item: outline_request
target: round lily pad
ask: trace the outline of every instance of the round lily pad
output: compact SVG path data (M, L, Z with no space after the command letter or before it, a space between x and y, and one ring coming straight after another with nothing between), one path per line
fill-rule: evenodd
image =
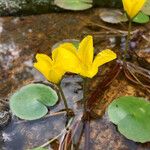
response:
M92 0L54 0L54 4L61 8L69 10L77 10L75 11L80 10L85 10L90 8L94 5L92 5Z
M24 86L11 96L10 101L10 108L13 114L22 119L31 120L39 119L40 118L44 116L48 111L47 107L45 106L54 106L58 100L58 97L56 92L50 87L46 85L42 84L30 84L25 86Z
M118 130L126 137L134 141L143 143L146 142L150 141L150 103L142 98L140 98L132 96L124 96L126 97L121 97L115 100L109 105L108 109L108 113L110 120L111 121L118 126Z
M133 22L142 24L143 23L148 23L149 21L150 20L148 15L144 14L143 12L139 12L137 16L133 19Z

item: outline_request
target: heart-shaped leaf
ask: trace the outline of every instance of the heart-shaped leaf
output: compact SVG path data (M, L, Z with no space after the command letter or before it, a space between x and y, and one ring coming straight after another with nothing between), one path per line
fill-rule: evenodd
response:
M124 96L126 97L121 97L115 100L109 105L108 109L108 113L110 120L111 121L118 126L118 130L126 137L134 141L143 143L146 142L150 141L150 103L142 98L140 98L132 96Z
M22 119L31 120L39 119L40 118L44 116L48 111L46 106L54 106L58 100L58 97L56 92L50 87L46 85L42 84L30 84L25 86L24 86L11 96L10 101L10 108L13 114L17 116Z
M92 5L92 0L54 0L54 4L58 6L59 7L64 8L62 9L75 10L77 11L78 10L85 10L90 8L94 5Z

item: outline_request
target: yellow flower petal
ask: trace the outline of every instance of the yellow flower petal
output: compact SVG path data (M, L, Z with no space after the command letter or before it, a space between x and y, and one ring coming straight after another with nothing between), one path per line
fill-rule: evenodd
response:
M137 0L139 1L136 0L135 4L131 12L133 13L131 13L133 18L134 17L135 17L142 8L144 5L146 1L147 0Z
M47 55L41 54L37 54L36 57L37 61L38 62L34 63L34 67L44 75L47 79L48 81L49 79L48 80L50 70L52 66L52 62L48 60L50 60L50 59Z
M56 83L59 83L62 77L65 73L65 71L61 68L55 67L53 61L52 62L51 58L44 54L37 54L36 57L37 61L38 62L34 63L34 67L43 74L48 81L58 84Z
M63 48L69 50L73 53L76 53L77 51L73 44L69 43L65 43L63 44L62 44L58 47L53 50L52 53L52 59L55 60L59 59L58 57L57 59L59 52L57 52L61 49L59 48Z
M96 75L98 71L98 67L92 67L92 66L89 68L82 68L82 69L79 74L82 76L90 78L94 77Z
M111 50L110 49L106 49L106 50L101 51L103 52L98 53L98 54L95 58L93 64L94 69L96 67L98 67L108 62L113 60L117 57L115 53Z
M78 56L84 65L92 65L94 52L93 44L93 40L92 36L88 35L90 36L86 36L81 42L79 46L78 52Z
M53 63L51 58L45 54L43 54L37 53L36 56L37 63L39 61L44 61L48 63L50 65L54 64Z
M47 81L48 79L49 81L54 83L57 84L61 81L62 77L65 73L65 71L58 67L53 67L55 68L51 69L48 75Z
M63 68L63 70L65 70L69 72L78 73L79 73L80 69L80 62L77 56L77 52L72 49L66 49L62 47L58 47L57 49L53 50L52 55L54 62L55 60L55 65Z
M122 0L124 8L124 9L127 13L128 15L131 19L137 15L140 10L141 10L144 5L146 1L147 0Z
M75 53L77 52L77 50L73 44L71 43L63 43L65 44L61 44L60 47L67 49Z

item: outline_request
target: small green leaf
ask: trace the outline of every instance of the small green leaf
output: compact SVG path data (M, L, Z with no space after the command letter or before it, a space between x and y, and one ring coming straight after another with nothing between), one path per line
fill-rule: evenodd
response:
M141 23L145 23L149 22L149 16L141 12L139 12L137 16L133 19L133 22L143 24Z
M142 7L142 12L147 15L150 15L150 0L147 0L143 8Z
M55 105L58 100L58 97L56 92L50 87L43 84L30 84L25 86L24 86L11 96L10 101L10 108L13 114L17 116L22 119L31 120L39 119L40 118L44 116L48 111L46 106L51 106Z
M54 0L54 4L58 6L59 7L64 8L62 9L75 10L77 11L78 10L85 10L90 8L94 5L92 5L92 0Z
M150 103L142 98L140 98L132 96L123 96L125 97L121 97L115 100L109 105L108 109L108 113L110 121L111 121L118 126L118 130L127 138L136 142L140 142L142 143L150 141Z

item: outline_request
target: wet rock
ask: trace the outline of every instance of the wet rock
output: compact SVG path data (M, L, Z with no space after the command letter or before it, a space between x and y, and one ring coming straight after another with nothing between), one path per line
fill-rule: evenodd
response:
M7 126L11 118L11 115L9 111L8 104L6 101L7 100L0 99L0 130Z
M54 9L55 9L54 5L52 5L52 1L54 0L0 0L0 16L7 15L13 15L20 14L20 15L24 14L28 15L26 14L33 14L44 13L52 11Z

